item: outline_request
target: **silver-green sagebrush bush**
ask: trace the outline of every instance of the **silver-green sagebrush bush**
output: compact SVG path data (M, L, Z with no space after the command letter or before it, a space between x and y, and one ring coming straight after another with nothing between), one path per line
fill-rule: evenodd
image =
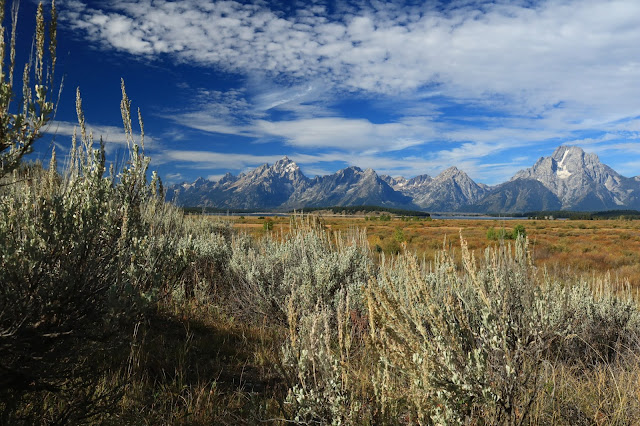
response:
M629 292L613 291L617 287L606 279L594 285L584 282L566 283L553 280L533 265L527 239L520 235L513 246L503 244L486 250L480 263L461 240L461 269L446 250L429 266L409 253L382 261L378 268L368 267L370 281L365 285L345 287L333 294L315 290L316 303L310 307L294 296L286 298L288 337L282 348L282 369L290 390L285 401L287 419L300 424L413 424L572 424L578 419L609 419L624 424L640 412L640 400L633 384L640 376L631 366L638 361L640 321L637 303ZM583 386L577 397L570 389ZM591 383L596 392L580 381Z
M22 87L20 93L16 88L14 77L16 62L16 34L18 11L18 3L14 4L11 15L10 37L8 45L5 36L8 31L4 24L5 18L5 0L0 2L0 129L0 178L18 168L24 156L30 153L36 140L41 136L42 128L51 120L54 109L53 101L55 85L54 74L56 62L56 52L57 14L54 3L52 3L51 16L47 30L42 3L38 5L32 60L24 65L22 76Z
M75 136L68 164L62 175L57 172L55 151L47 171L36 165L22 166L5 177L6 184L0 193L0 248L2 255L0 273L0 354L2 373L0 392L8 421L41 417L45 413L51 417L46 421L76 421L111 409L121 395L122 387L96 385L102 380L113 353L127 351L134 325L154 302L173 293L178 286L192 290L195 283L219 279L219 272L228 257L228 244L222 235L229 230L212 223L198 225L187 222L177 208L164 202L160 181L154 173L151 183L147 181L148 158L144 154L142 123L140 145L134 143L130 123L126 122L129 103L123 84L123 117L131 145L129 161L121 171L106 173L104 147L94 148L93 136L86 132L79 91L77 98L80 137Z
M164 203L161 182L154 173L151 183L147 181L148 158L144 154L144 132L140 116L140 141L135 144L130 117L130 103L123 86L121 106L126 135L130 145L129 160L120 171L107 171L103 145L96 148L93 137L86 129L79 90L77 94L78 135L74 135L72 149L63 172L59 174L54 150L48 171L37 164L20 164L22 157L29 152L54 110L50 100L55 62L55 10L53 6L50 27L48 76L42 76L45 57L45 28L43 7L38 6L35 45L35 63L25 66L21 102L12 113L15 32L16 18L14 13L8 62L3 53L0 97L2 136L0 143L0 394L0 422L77 422L112 408L123 389L117 386L99 386L113 354L126 349L135 323L151 301L171 292L183 279L198 253L184 254L182 238L188 238L183 217L176 208ZM0 31L0 51L6 52L3 27Z
M495 249L487 249L480 267L462 239L462 271L458 271L451 257L444 252L429 270L408 254L381 268L377 278L367 289L371 338L380 355L376 384L376 395L383 409L390 402L397 405L397 396L406 392L412 414L421 423L448 424L474 421L487 424L525 424L531 421L532 410L545 384L545 366L563 357L565 362L580 363L587 368L590 360L607 360L602 348L609 348L619 353L622 346L638 351L638 310L634 300L615 297L595 297L590 287L582 282L568 286L537 273L529 258L527 241L520 236L513 250L503 244ZM609 319L602 322L605 311Z
M119 321L136 313L135 296L142 294L133 290L130 271L135 264L133 260L143 241L139 223L135 223L139 203L126 200L131 193L123 189L116 176L105 176L104 154L101 149L94 149L83 127L81 145L74 147L68 168L62 177L56 171L55 152L47 172L36 166L24 166L5 176L5 184L0 195L0 245L2 252L0 313L0 356L2 360L2 394L6 412L11 412L11 406L24 402L32 405L40 404L61 408L52 410L50 421L72 421L75 414L86 415L87 411L79 408L103 403L108 404L112 396L95 393L97 376L93 360L108 356L108 351L116 349L118 339L113 340L113 346L97 343L113 338L119 328ZM50 395L64 395L64 403L50 400ZM37 394L49 396L28 399ZM132 163L129 170L139 166Z
M242 307L248 315L263 316L282 323L286 323L287 313L287 305L291 300L303 312L312 311L318 301L333 306L337 303L336 298L340 290L355 291L366 283L373 266L364 234L355 231L349 236L332 235L313 223L301 223L293 226L294 230L280 239L270 235L257 242L247 241L245 237L239 237L233 240L233 252L230 263L238 306Z
M305 424L315 423L322 424L352 424L362 420L360 412L362 408L360 402L350 387L351 374L343 363L350 357L352 335L348 318L350 305L348 292L341 290L338 295L338 310L328 306L317 305L311 312L303 314L296 310L292 299L288 306L288 318L289 332L288 339L282 347L282 371L290 386L284 403L289 409L287 414L294 422Z

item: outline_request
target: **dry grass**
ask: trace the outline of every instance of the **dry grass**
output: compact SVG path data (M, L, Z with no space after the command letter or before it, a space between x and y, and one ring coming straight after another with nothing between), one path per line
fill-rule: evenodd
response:
M125 391L117 409L103 419L107 424L253 424L263 419L280 416L280 408L276 397L283 394L286 390L276 370L280 331L273 327L251 325L236 321L210 306L205 306L192 302L178 304L170 303L162 307L141 326L125 371L120 371L109 379L125 383Z

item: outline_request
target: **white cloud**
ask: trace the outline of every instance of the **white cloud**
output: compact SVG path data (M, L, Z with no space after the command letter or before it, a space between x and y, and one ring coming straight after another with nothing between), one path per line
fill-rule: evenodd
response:
M352 119L337 117L326 117L322 118L304 119L288 121L272 121L258 120L255 125L258 130L267 134L284 138L287 144L298 147L311 148L337 148L348 150L394 151L421 144L434 132L427 124L418 125L400 122L376 124L364 119Z
M263 156L247 154L225 153L197 150L185 150L165 149L155 155L153 160L154 164L164 164L168 162L183 163L190 164L190 167L200 169L241 170L256 167L265 163L274 163L281 159L284 155L267 155Z
M298 118L308 118L333 115L336 114L324 105L332 101L330 90L322 80L307 81L300 84L290 85L284 86L275 84L260 76L253 75L249 85L254 92L251 96L251 102L256 111L265 112L273 110L285 111L293 113Z
M236 91L223 92L200 90L193 103L192 111L161 114L162 117L186 127L212 133L228 134L269 140L275 138L283 139L287 145L303 148L339 148L345 150L395 151L421 144L435 136L434 127L428 117L409 117L395 122L383 123L373 123L366 119L336 117L336 112L317 104L303 104L306 95L316 90L312 85L287 89L271 87L253 96L252 102L247 100L244 93ZM288 120L268 120L265 110L278 109L294 113L296 118Z
M565 105L564 122L581 120L594 115L608 122L640 111L640 87L636 82L640 67L640 25L640 3L634 0L549 0L535 4L482 2L443 4L416 9L381 4L338 17L325 14L322 9L290 16L268 9L265 3L245 4L233 1L217 2L148 0L136 2L112 2L108 12L74 1L64 15L66 24L84 33L91 40L104 46L138 55L171 55L175 60L247 73L257 72L294 78L331 80L340 87L390 94L416 89L437 82L445 96L493 104L492 95L498 93L500 103L525 114L548 115L560 101Z
M251 137L257 137L258 135L245 125L229 122L228 117L221 117L216 115L215 112L209 109L203 110L172 115L168 117L177 123L183 126L211 133L216 133L236 135Z
M164 178L166 181L166 183L173 184L171 183L183 182L184 180L184 176L180 173L169 173L164 176Z

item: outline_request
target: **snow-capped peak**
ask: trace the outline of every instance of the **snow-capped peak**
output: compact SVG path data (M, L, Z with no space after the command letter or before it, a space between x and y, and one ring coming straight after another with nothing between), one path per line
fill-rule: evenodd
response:
M291 160L286 156L285 156L273 165L273 170L279 173L283 174L287 174L292 173L299 170L299 168L297 164Z

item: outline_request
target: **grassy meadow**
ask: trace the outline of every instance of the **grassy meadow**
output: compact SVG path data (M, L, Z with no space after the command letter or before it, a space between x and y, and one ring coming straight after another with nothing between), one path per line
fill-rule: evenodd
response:
M131 104L123 81L121 111L130 152L120 168L106 163L104 145L86 130L80 90L77 94L78 127L69 156L59 162L54 150L47 166L25 158L53 115L55 48L55 8L47 28L41 7L38 12L33 67L25 67L22 98L16 106L12 64L0 74L0 401L0 424L229 424L238 424L611 425L637 424L640 417L640 312L638 304L638 223L621 221L409 221L391 217L375 218L300 216L289 218L226 218L187 215L165 200L161 177L148 170L150 160L144 153L144 125L139 112L139 131L133 132ZM14 42L1 40L0 51L12 58Z

